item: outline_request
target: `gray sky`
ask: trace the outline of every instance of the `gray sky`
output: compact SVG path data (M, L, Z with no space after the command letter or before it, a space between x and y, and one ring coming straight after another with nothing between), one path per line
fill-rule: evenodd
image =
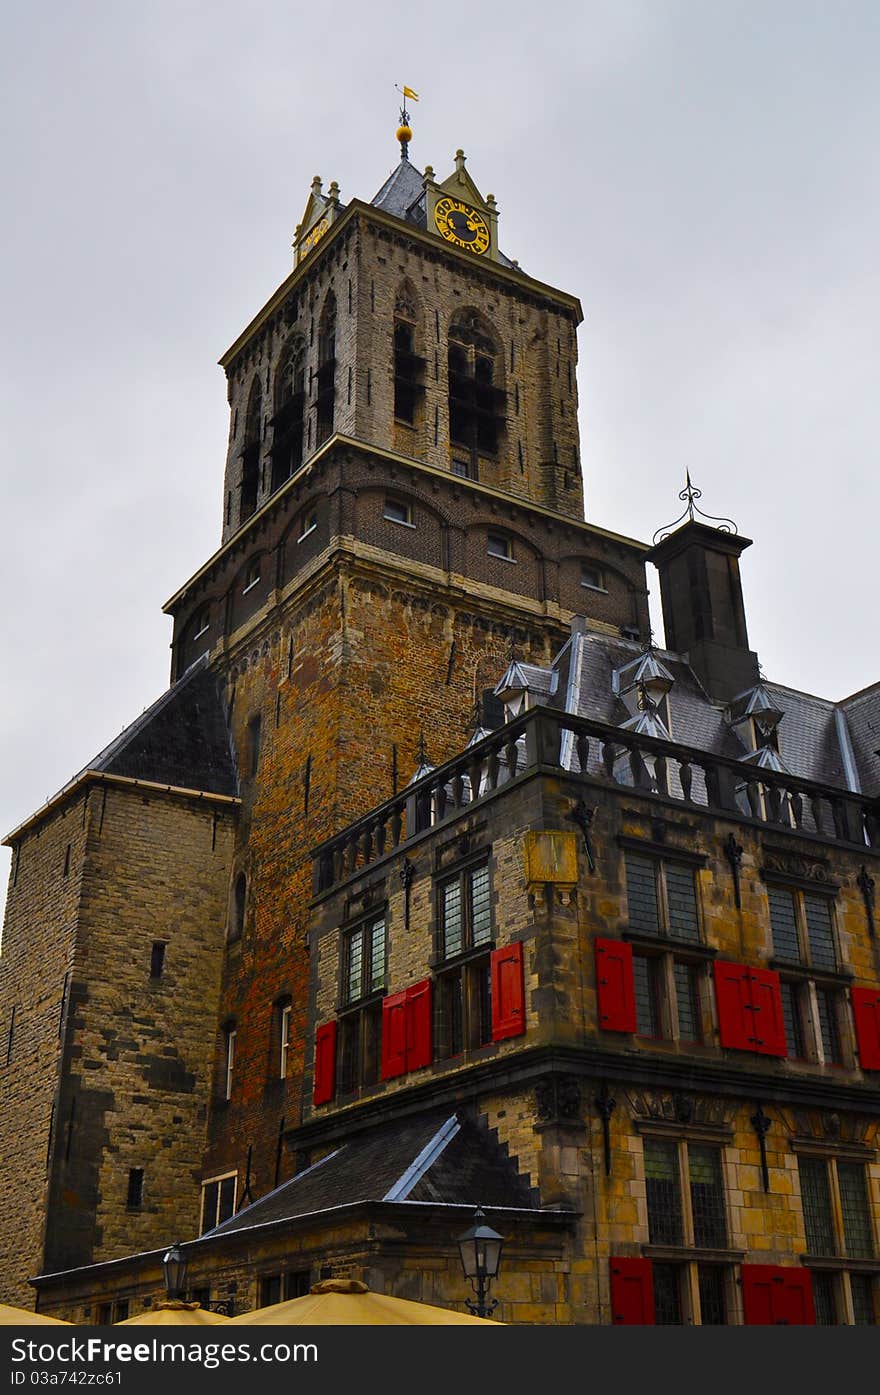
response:
M218 545L227 413L219 356L290 269L290 243L314 174L339 181L343 198L371 198L396 162L397 82L414 87L412 161L446 175L459 145L479 186L498 198L502 247L530 273L582 297L579 385L588 518L642 539L675 517L686 465L712 514L730 514L756 545L742 559L751 640L770 678L837 699L876 680L878 326L880 5L874 0L588 0L561 4L448 0L423 19L419 6L342 0L322 6L267 0L55 0L6 10L0 73L6 144L2 367L2 643L0 824L3 834L24 819L168 685L170 626L160 606Z

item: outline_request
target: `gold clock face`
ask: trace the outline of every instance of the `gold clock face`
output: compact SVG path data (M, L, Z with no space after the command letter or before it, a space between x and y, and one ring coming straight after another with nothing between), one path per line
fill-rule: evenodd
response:
M463 202L446 195L437 202L434 213L435 224L442 237L454 245L467 250L477 255L482 255L488 250L490 243L490 233L487 223L479 212Z

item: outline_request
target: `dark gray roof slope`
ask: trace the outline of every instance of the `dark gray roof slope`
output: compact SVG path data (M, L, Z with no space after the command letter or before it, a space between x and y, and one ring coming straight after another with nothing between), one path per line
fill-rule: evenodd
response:
M371 201L371 205L422 228L426 228L426 210L424 194L423 175L408 159L402 159ZM510 259L499 248L498 257L501 264L508 268L521 270L518 264Z
M371 1202L421 1201L537 1210L535 1194L490 1131L477 1122L454 1114L449 1108L395 1121L351 1138L321 1160L209 1232L213 1238L336 1208Z
M880 788L880 683L839 703L764 680L764 687L783 716L776 731L783 768L798 777L828 786L876 794ZM520 664L533 702L550 704L590 719L621 726L630 715L615 689L614 673L644 651L639 643L593 631L576 632L558 653L550 669ZM656 649L656 655L674 680L667 697L673 740L713 754L741 760L752 750L731 720L727 706L711 701L683 655ZM560 676L554 688L549 678L554 668Z
M862 793L880 793L880 682L844 700L840 704L840 709L845 716L858 778Z
M211 793L235 796L239 792L222 694L218 683L205 658L201 659L94 759L84 769Z

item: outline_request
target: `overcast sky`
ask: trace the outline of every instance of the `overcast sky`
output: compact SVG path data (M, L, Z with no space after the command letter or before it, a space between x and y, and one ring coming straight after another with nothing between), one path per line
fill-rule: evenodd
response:
M880 7L875 0L584 0L563 4L489 0L432 7L342 0L308 6L284 0L48 0L6 8L0 73L6 135L2 355L2 644L0 825L4 834L32 812L168 686L170 626L160 606L218 546L227 419L224 376L215 361L290 270L290 243L315 173L340 182L342 198L371 198L396 162L397 82L414 87L412 162L446 176L459 145L480 188L499 200L501 246L532 275L581 296L579 391L588 519L645 540L675 516L687 466L710 514L730 514L755 544L742 559L750 637L768 677L836 699L877 680L878 354Z

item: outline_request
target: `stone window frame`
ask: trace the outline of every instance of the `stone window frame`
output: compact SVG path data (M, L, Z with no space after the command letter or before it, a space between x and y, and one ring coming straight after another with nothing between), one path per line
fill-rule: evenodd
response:
M605 574L604 569L595 563L582 559L580 565L581 572L580 583L581 587L608 595L608 588L605 581ZM592 572L598 579L597 581L587 581L584 574L588 571Z
M677 1181L682 1224L681 1245L648 1241L641 1246L641 1253L652 1261L652 1277L655 1285L661 1271L670 1270L677 1287L677 1299L681 1325L702 1325L700 1285L705 1271L721 1270L723 1301L727 1326L742 1323L737 1268L745 1257L746 1252L728 1247L731 1233L730 1198L732 1180L727 1149L733 1138L733 1131L729 1126L687 1125L660 1120L647 1120L635 1122L636 1133L644 1139L641 1154L641 1181L645 1187L645 1221L649 1225L644 1140L652 1139L674 1145L677 1168ZM723 1246L698 1247L694 1243L694 1228L692 1183L689 1176L690 1146L713 1148L718 1154L725 1238L728 1243Z
M705 855L661 843L620 835L617 840L623 854L623 862L621 883L626 904L623 938L645 945L662 946L685 956L702 955L715 956L716 951L707 946L705 939L705 919L700 878L696 875L708 863ZM654 864L655 892L658 922L656 931L631 923L626 862L627 854L649 860ZM675 934L670 924L667 866L690 870L693 874L696 936L688 938Z
M242 596L246 595L259 585L261 578L261 560L258 558L249 563L245 572Z
M514 553L513 539L510 535L500 530L487 530L487 540L486 545L487 555L496 560L501 560L513 564L518 563Z
M801 1256L801 1263L826 1286L826 1295L833 1307L833 1325L856 1325L852 1279L868 1282L870 1300L873 1304L873 1325L880 1325L880 1231L872 1202L872 1191L876 1184L871 1174L871 1164L876 1158L875 1150L858 1145L830 1144L807 1138L793 1138L790 1145L798 1161L798 1179L802 1213L806 1230L806 1216L804 1210L801 1158L825 1163L829 1200L829 1222L834 1246L832 1254L815 1254L808 1251ZM843 1204L838 1169L840 1163L861 1166L863 1174L867 1206L866 1215L873 1252L871 1256L848 1256ZM821 1298L817 1303L817 1321L821 1306ZM818 1297L814 1278L814 1300Z
M764 884L767 897L771 955L767 965L779 973L790 1061L841 1069L853 1069L857 1062L854 1025L847 990L853 975L841 966L843 962L838 921L836 884L817 884L775 872L764 873ZM808 924L805 898L815 896L828 904L835 968L814 963ZM791 896L800 958L795 960L777 954L773 930L770 892ZM828 1058L827 1041L836 1042L839 1058ZM804 1054L795 1053L799 1045Z
M336 1072L337 1094L354 1097L363 1089L378 1085L381 1075L382 1007L388 984L388 902L378 902L342 924L339 929L339 957L337 981L337 1016L338 1030ZM349 981L352 937L362 933L361 991L352 997ZM373 972L374 941L372 933L380 923L383 927L383 970L381 984L376 979Z
M496 928L493 901L493 885L490 848L481 847L437 871L434 876L433 899L434 913L433 952L430 959L434 983L434 1055L439 1060L457 1059L492 1045L491 972L491 955L496 943ZM449 956L445 951L444 928L444 892L453 882L459 885L462 928L462 948ZM489 927L489 937L474 945L472 895L474 873L485 869L487 875Z
M383 520L401 526L416 530L416 525L413 521L413 510L410 502L395 494L387 494L384 499L382 516ZM403 516L397 517L395 510Z
M716 1024L710 962L705 953L688 953L649 943L647 939L638 938L633 944L633 971L635 987L639 988L637 962L645 961L652 966L647 972L656 974L652 984L649 979L648 990L655 994L654 1011L658 1019L659 1032L652 1034L642 1032L638 1021L636 1033L640 1040L648 1042L671 1042L689 1049L714 1045ZM694 1008L700 1031L697 1038L682 1035L676 970L683 967L694 973L693 990L695 994Z

